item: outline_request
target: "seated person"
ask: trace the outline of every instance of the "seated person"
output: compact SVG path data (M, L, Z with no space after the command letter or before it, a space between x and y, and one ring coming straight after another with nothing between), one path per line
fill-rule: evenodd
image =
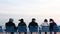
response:
M41 26L49 26L48 21L46 18L43 23L42 22ZM47 32L44 33L47 34Z
M35 22L35 17L34 19L33 17L32 22L30 22L28 27L30 28L30 26L36 27L35 26L39 27L38 26L37 22ZM32 31L31 34L33 33Z
M50 18L50 25L49 30L50 28L50 34L52 34L53 28L56 24L57 25L52 18L51 20ZM56 32L53 33L56 34Z
M19 26L26 26L26 25L23 19L18 20L20 21L18 25ZM25 31L24 34L27 34ZM18 33L21 34L21 33L22 32Z
M5 24L5 28L7 26L11 27L9 26L13 26L16 31L16 27L14 23L13 24L13 19L11 18L10 17L9 22L8 22ZM14 34L14 32L11 32L11 34Z
M0 28L0 34L3 34L2 27L1 25Z

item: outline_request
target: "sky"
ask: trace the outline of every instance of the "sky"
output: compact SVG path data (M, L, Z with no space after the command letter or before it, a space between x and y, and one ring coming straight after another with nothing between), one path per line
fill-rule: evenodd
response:
M60 25L59 21L60 22L60 0L0 0L0 15L1 16L0 19L1 19L1 21L0 21L2 25L4 22L8 20L8 18L11 18L11 17L18 20L19 18L24 18L24 19L27 19L27 20L25 20L27 22L27 20L31 20L32 17L35 17L37 19L37 22L39 22L39 24L44 21L43 20L45 18L49 19L49 18L53 18L57 22L58 25ZM6 20L4 21L4 20ZM15 20L17 22L16 20ZM40 21L42 21L40 22ZM4 20L3 19L4 19ZM3 20L3 21L2 20ZM2 21L2 22L1 22ZM29 22L29 21L28 21Z
M59 11L60 13L60 0L0 0L0 13L11 14L28 14L33 15L31 14L36 15L38 15L43 14L41 15L50 14L60 14Z

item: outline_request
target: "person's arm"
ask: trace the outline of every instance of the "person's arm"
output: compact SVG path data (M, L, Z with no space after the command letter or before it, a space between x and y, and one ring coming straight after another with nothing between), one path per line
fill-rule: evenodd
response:
M42 26L44 24L39 25Z
M57 25L56 22L55 25Z
M17 29L17 28L14 23L14 27L16 31Z
M48 26L49 26L48 22L47 25Z
M26 22L25 25L27 28Z
M5 26L6 28L6 23Z
M36 23L37 28L38 26L38 24Z
M5 30L3 31L6 31L6 23L5 26Z
M30 22L28 26L30 29Z
M42 31L43 22L40 26L40 27Z
M42 26L40 27L45 26L43 22L41 25Z
M17 25L20 26L20 23Z
M17 30L20 26L20 23L18 23Z
M8 22L7 24L6 22L5 27L8 26Z
M24 21L24 26L27 26L25 22Z

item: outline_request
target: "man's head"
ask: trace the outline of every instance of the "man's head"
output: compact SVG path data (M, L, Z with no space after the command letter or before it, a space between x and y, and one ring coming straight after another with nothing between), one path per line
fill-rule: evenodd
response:
M36 19L34 18L32 18L32 22L35 22Z
M25 22L23 21L25 20L21 19L18 21Z
M10 17L9 22L13 22L13 19L11 18Z

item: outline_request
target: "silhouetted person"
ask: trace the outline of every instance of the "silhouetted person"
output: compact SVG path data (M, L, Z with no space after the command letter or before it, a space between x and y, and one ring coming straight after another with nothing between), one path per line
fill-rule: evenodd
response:
M50 34L52 34L53 28L56 24L57 25L52 18L51 20L50 18ZM56 34L56 32L53 33Z
M0 34L3 34L3 30L1 25L0 28Z
M41 26L49 26L48 21L46 18L43 23L42 22ZM47 32L44 33L47 34Z
M18 25L19 26L27 26L24 21L23 19L18 20L20 21ZM27 34L26 31L25 34ZM19 34L20 34L20 33L19 32Z
M8 27L13 26L16 31L16 27L14 23L13 24L13 19L11 18L10 17L9 22L6 23L5 26L10 26ZM11 34L14 34L14 32L11 32Z
M30 22L28 27L30 28L30 26L34 26L33 27L37 26L38 27L37 21L36 23L35 21L35 17L34 19L33 17L32 22ZM32 34L32 32L30 33Z

